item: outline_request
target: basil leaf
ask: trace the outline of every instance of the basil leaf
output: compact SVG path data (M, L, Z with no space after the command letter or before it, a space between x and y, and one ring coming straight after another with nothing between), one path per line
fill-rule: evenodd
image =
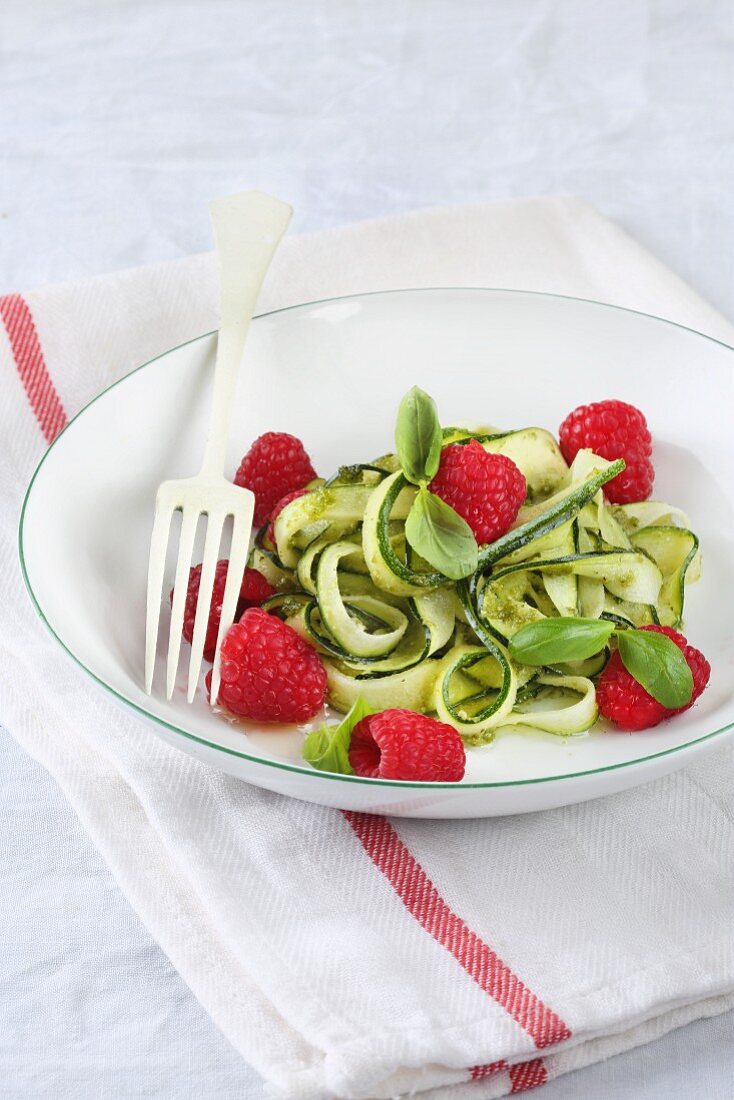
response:
M341 774L352 774L353 770L350 764L348 755L352 730L363 718L373 713L360 695L340 724L324 725L308 734L304 743L302 753L304 760L318 770Z
M509 642L509 650L512 657L522 663L534 666L584 660L598 653L608 641L614 630L615 623L603 620L569 617L543 618L524 626L513 635Z
M422 488L416 496L405 523L405 533L408 543L423 559L450 579L461 579L475 572L478 562L478 547L472 531L464 519L439 497Z
M693 691L693 679L691 670L681 650L665 635L657 632L633 629L620 632L618 639L620 657L625 667L650 695L668 709L677 709L690 703Z
M436 406L432 398L415 385L403 398L399 407L395 435L397 453L403 472L408 480L415 484L428 483L438 471L443 436L438 417Z

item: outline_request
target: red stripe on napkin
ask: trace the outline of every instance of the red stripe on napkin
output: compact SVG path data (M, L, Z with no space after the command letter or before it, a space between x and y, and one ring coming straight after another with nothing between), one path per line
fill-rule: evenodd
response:
M448 905L388 821L384 817L345 810L344 815L362 844L368 856L383 873L408 910L428 933L456 959L470 977L524 1029L539 1049L561 1042L571 1036L571 1029L524 984L487 944L482 941Z
M495 1075L500 1072L508 1068L506 1061L502 1060L488 1064L475 1066L470 1070L471 1080L477 1081L482 1080Z
M47 369L35 325L28 305L19 293L0 297L0 315L6 329L15 363L32 409L47 442L51 443L67 423L67 417Z
M548 1079L548 1073L542 1059L538 1058L525 1063L517 1064L509 1067L506 1061L498 1061L484 1065L473 1067L470 1073L472 1081L484 1080L508 1069L511 1085L511 1093L517 1093L537 1087L546 1083Z
M470 1071L472 1081L482 1081L497 1074L501 1074L504 1069L510 1071L511 1092L524 1092L528 1089L534 1089L541 1085L545 1085L548 1078L548 1072L542 1058L535 1058L530 1062L524 1062L515 1066L508 1066L506 1062L491 1062L485 1066L475 1066Z
M517 1093L537 1087L546 1083L548 1079L548 1072L541 1058L527 1062L510 1066L509 1074L511 1082L511 1093Z

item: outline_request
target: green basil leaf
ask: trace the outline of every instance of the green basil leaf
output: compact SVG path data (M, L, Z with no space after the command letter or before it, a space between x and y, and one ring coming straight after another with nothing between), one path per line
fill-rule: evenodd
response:
M608 641L614 630L615 623L603 620L569 617L555 617L541 619L523 626L510 638L509 649L512 657L522 663L535 666L584 660L598 653Z
M691 670L681 650L665 635L657 632L633 629L620 632L618 639L620 657L625 667L644 689L666 708L673 709L686 706L690 702L693 691L693 679Z
M340 724L324 725L310 732L305 740L302 753L304 760L318 770L341 774L352 774L353 770L350 764L348 755L352 730L363 718L373 713L360 695Z
M439 497L422 488L416 496L405 523L405 533L408 543L423 559L450 579L461 579L475 572L478 562L478 547L472 531L464 519Z
M403 472L408 480L415 484L428 483L438 471L443 437L435 403L432 398L415 385L402 399L398 413L395 435L397 453Z

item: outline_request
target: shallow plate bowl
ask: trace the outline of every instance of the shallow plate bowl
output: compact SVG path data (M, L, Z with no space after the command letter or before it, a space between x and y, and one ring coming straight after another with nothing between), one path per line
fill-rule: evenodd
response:
M683 766L730 735L734 717L734 642L731 606L734 450L730 422L734 401L734 351L688 329L641 314L582 300L513 291L442 289L382 293L314 303L261 316L253 324L235 410L228 460L231 472L253 438L265 430L286 430L303 438L318 470L327 476L340 464L368 459L391 449L395 410L404 391L416 382L437 399L443 423L478 421L510 428L537 424L555 431L565 414L578 404L614 395L644 409L655 439L656 496L687 510L704 549L703 578L687 592L686 632L712 661L712 685L691 712L654 730L631 735L596 729L586 736L566 739L538 733L501 732L491 746L469 750L466 777L460 785L413 784L323 775L301 763L302 731L231 724L208 707L202 689L191 707L185 702L185 667L171 703L162 698L162 666L153 698L143 692L144 610L147 555L156 485L165 478L185 476L198 468L206 427L216 337L207 334L146 364L103 393L76 417L48 451L31 482L21 521L20 546L26 581L37 610L60 644L104 689L149 721L151 731L186 752L249 782L313 802L372 812L425 817L471 817L535 811L617 792Z

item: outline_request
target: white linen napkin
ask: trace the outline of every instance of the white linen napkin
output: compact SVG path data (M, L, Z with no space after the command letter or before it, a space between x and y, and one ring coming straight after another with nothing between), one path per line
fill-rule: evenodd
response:
M429 1090L431 1099L503 1096L642 1043L690 1020L734 1007L734 753L729 743L693 766L637 790L579 806L501 820L445 822L393 821L320 808L256 789L208 768L161 742L150 727L114 705L73 666L39 624L22 589L17 562L16 528L21 495L46 442L89 398L137 364L216 325L213 257L201 257L0 299L2 406L0 410L0 564L7 585L0 605L1 717L18 739L58 780L135 908L222 1031L274 1088L289 1097L388 1097ZM544 199L422 212L286 240L260 299L263 310L332 295L409 286L507 286L591 297L659 314L734 343L734 328L623 233L577 199Z

